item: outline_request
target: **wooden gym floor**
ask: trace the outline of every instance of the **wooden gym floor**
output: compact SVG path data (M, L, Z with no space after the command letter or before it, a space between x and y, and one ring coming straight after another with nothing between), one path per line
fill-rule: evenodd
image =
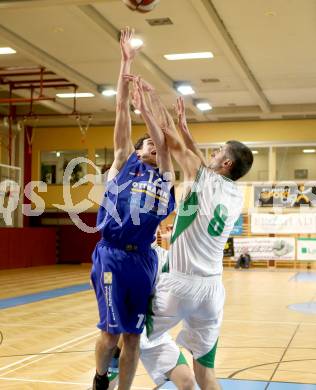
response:
M95 327L97 320L97 311L93 290L89 288L89 266L54 266L0 271L0 327L2 342L0 348L0 388L21 390L34 389L39 390L88 389L94 374L94 343L98 331ZM224 321L216 360L217 374L218 378L229 378L236 381L223 381L223 389L250 389L285 388L287 382L297 383L294 389L316 389L316 349L316 273L301 274L294 270L244 270L224 269L224 282L227 294ZM140 363L134 383L134 389L149 389L154 386ZM304 313L289 309L288 305L306 303L305 307L312 308ZM173 329L172 334L176 334L178 329Z

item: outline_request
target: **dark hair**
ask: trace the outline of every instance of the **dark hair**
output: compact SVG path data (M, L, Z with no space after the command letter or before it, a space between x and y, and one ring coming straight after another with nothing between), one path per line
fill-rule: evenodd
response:
M244 144L238 141L231 140L226 142L228 146L228 158L231 158L233 162L232 167L230 171L230 177L234 182L246 174L250 169L253 163L253 155L251 150Z
M151 137L147 134L144 134L144 136L138 139L135 144L134 147L136 151L142 149L144 140L148 139L149 138Z

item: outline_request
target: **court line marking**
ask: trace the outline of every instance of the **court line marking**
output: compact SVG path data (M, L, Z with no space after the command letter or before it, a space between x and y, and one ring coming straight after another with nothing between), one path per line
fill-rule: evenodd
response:
M68 346L70 344L75 343L89 337L90 336L94 336L100 332L98 331L94 331L85 335L77 337L68 341L58 345L45 350L40 352L41 353L45 353L53 351L62 347ZM39 355L32 355L2 367L0 367L0 371L6 370L6 369L17 365L26 361L28 361ZM50 355L46 355L43 357L52 356ZM5 374L0 374L0 375L4 375Z
M33 360L28 363L23 364L17 367L5 372L1 374L0 373L0 378L11 373L22 369L31 365L35 364L44 359L50 357L54 355L48 354ZM90 336L89 338L79 341L79 344L84 341L90 340L88 339L96 336ZM64 349L67 348L66 346Z
M294 339L300 327L300 324L298 324L287 345L283 353L271 375L267 385L264 390L267 390L272 382L272 381L284 358L290 346L290 345Z
M314 323L312 322L291 321L284 322L282 321L277 321L259 320L247 320L229 319L225 319L227 320L223 320L223 324L226 322L240 323L244 323L263 324L272 324L291 325L295 325L297 326L299 324L310 325L314 325Z
M76 385L89 386L92 384L90 383L68 382L64 381L55 381L36 379L17 378L5 377L1 377L0 380L9 381L25 382L36 383L56 384L71 385ZM133 386L132 389L137 390L149 390L152 388L148 387L139 387Z
M54 356L51 354L45 354L45 355L41 357L37 356L37 359L31 360L29 363L23 364L13 369L0 374L0 377L7 375L18 370L20 370L35 363L37 363L42 360L49 357ZM85 342L91 338L93 338L96 336L94 335L86 338L77 342L74 344L73 345L79 344L83 342ZM62 349L61 350L60 352L67 348L67 346ZM33 359L33 356L32 357Z
M35 325L29 324L6 324L2 323L2 329L7 328L21 328L21 327L25 328L25 327L37 329L49 329L62 330L78 330L78 326L64 326L66 327L60 326L39 325L33 324ZM81 330L86 329L90 329L95 326L95 323L94 323L90 326L80 327Z
M88 386L92 384L90 383L83 383L75 382L57 381L46 380L36 379L16 378L8 377L0 377L0 380L14 381L23 382L39 383L54 384L73 385L77 385Z
M269 324L295 325L301 324L305 325L309 325L313 326L314 324L313 322L291 321L281 322L283 321L279 321L257 320L247 320L229 319L225 319L222 323L229 322L238 323ZM56 329L78 329L78 327L73 326L59 327L46 325L42 325L30 324L26 323L22 325L21 324L3 323L2 324L2 328L9 327L18 327L20 328L21 326L26 327L49 329L53 328ZM96 324L92 324L90 327L86 326L85 328L90 328Z

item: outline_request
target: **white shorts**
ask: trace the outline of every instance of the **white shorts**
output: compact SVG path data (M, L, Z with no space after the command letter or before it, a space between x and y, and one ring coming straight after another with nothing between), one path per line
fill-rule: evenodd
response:
M176 342L190 351L193 355L195 360L207 354L212 350L216 343L218 338L223 315L223 309L225 298L225 291L222 281L222 276L218 275L207 277L188 275L172 271L171 273L162 273L159 278L156 289L152 307L153 313L153 327L149 335L149 339L153 340L182 321L183 321L183 327L178 335Z
M149 341L146 335L146 329L143 330L140 341L140 358L146 370L157 386L162 385L168 378L166 374L176 367L180 354L179 348L168 333L164 333L153 341Z

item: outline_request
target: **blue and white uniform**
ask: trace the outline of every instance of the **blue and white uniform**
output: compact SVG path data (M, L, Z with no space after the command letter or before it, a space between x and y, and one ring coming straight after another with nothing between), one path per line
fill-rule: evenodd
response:
M98 325L100 329L114 334L125 333L141 333L145 322L148 301L153 289L157 271L157 256L151 245L155 238L155 233L158 225L174 209L175 201L173 187L170 191L170 182L164 181L158 170L138 159L137 154L133 153L113 180L108 181L103 203L100 208L97 221L102 234L102 238L95 248L93 255L93 264L91 277L97 298L100 318Z

